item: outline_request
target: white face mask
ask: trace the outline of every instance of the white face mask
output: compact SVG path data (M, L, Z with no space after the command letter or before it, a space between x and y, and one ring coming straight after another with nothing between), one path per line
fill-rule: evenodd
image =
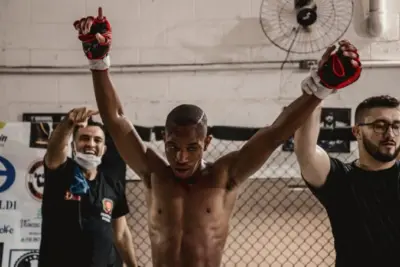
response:
M101 163L101 157L89 154L85 154L80 152L75 152L74 159L75 162L83 168L87 170L92 170L97 168Z

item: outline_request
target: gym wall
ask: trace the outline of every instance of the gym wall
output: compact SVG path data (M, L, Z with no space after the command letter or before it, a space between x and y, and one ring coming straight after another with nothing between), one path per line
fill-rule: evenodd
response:
M259 24L260 0L243 1L239 0L178 0L160 1L118 0L114 1L74 0L69 1L51 0L8 0L0 2L0 65L8 67L17 66L45 67L56 66L78 66L87 64L72 26L74 20L86 15L95 15L100 4L114 29L114 40L111 54L113 65L126 64L152 64L230 62L274 60L284 60L286 53L272 45L264 35ZM209 115L210 124L259 127L272 122L286 104L300 94L299 83L307 73L296 69L271 69L254 71L247 70L229 71L157 73L117 73L112 76L128 115L136 124L150 126L163 124L167 110L179 103L187 102L201 105ZM74 107L85 105L95 105L90 75L50 75L45 73L41 75L0 75L0 120L18 121L23 112L65 112ZM344 37L357 45L363 60L400 60L398 17L400 1L389 1L388 32L380 38L370 38L364 29L368 0L356 1L353 22ZM326 100L325 106L354 107L361 99L374 94L391 93L397 96L400 77L396 69L365 69L359 83ZM323 52L307 56L314 60ZM300 56L290 56L294 60Z

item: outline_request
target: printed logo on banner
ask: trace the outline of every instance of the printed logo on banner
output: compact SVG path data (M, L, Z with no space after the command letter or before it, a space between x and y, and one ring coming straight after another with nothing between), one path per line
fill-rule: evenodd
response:
M4 192L7 190L14 184L16 176L16 172L15 168L11 162L4 157L0 156L0 193ZM1 210L1 205L0 208Z
M21 219L20 221L21 235L21 242L24 243L39 243L41 238L41 221L36 219Z
M41 227L41 223L40 221L36 221L36 222L30 219L21 219L20 224L21 229L26 228L39 228Z
M27 173L26 178L26 185L29 193L31 197L38 201L41 201L43 196L44 182L45 176L44 178L44 173L43 160L35 160L30 166Z
M12 235L14 232L14 228L10 225L3 225L1 226L0 227L0 235Z
M21 267L34 266L38 266L39 254L39 250L18 249L11 249L10 252L9 263L8 267Z
M36 215L35 219L42 219L42 208L39 208L36 213Z
M0 147L3 147L7 141L8 137L5 135L0 133ZM6 124L5 122L1 122L0 120L0 130L4 128Z
M0 200L0 210L17 210L17 201L13 200Z

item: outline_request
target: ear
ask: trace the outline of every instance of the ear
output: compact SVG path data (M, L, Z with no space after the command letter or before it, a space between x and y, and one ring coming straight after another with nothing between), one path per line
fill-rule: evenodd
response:
M352 132L356 139L359 140L362 138L360 128L357 126L353 126L352 128Z
M166 140L166 137L165 130L162 130L161 132L162 138L165 144Z
M207 135L204 142L204 151L206 151L212 139L212 136L211 135Z

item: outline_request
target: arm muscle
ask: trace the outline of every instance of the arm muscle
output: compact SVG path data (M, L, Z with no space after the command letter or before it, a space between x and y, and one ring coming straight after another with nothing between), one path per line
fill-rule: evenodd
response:
M50 169L56 169L62 164L66 161L68 153L68 143L73 131L74 126L72 122L71 123L66 117L56 128L51 135L48 144L47 150L44 158L46 166Z
M321 101L321 100L312 95L303 94L288 106L283 111L274 122L271 126L259 130L237 153L230 165L230 177L235 180L236 185L237 184L251 176L263 166L275 149L291 136L293 135L296 130L306 119L313 111Z
M330 169L330 160L328 154L320 147L317 144L320 126L321 107L319 106L300 128L296 131L294 140L295 148L295 153L300 166L301 172L303 177L307 182L316 187L322 186L325 182Z
M144 180L146 185L150 184L150 178L152 170L151 166L165 163L158 157L154 157L155 152L148 149L129 120L124 115L122 106L115 89L110 79L108 71L93 71L92 73L96 100L101 117L115 144L120 155L132 170Z

